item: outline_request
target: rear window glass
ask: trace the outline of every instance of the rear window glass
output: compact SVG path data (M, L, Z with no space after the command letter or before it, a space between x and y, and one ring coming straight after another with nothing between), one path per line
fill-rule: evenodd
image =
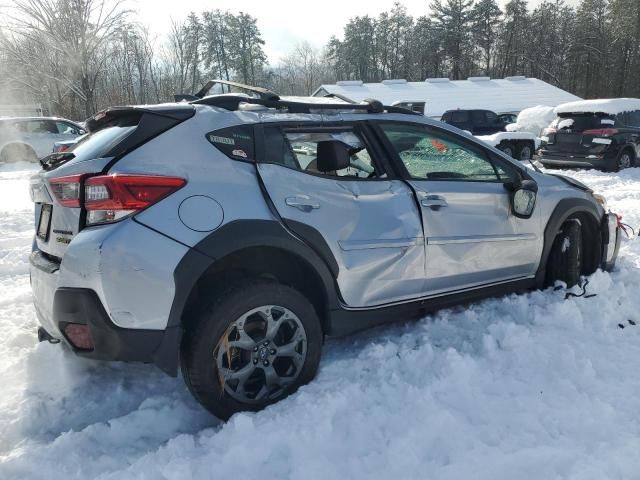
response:
M68 150L75 155L74 161L80 161L104 157L116 146L135 130L137 126L111 126L97 131L81 138L78 143L73 146Z
M211 132L206 135L208 141L224 154L233 159L238 160L253 160L255 157L253 127L250 125L242 125L222 129Z
M608 115L586 114L568 114L559 116L551 125L552 128L569 133L570 132L581 132L588 129L605 128L611 127L617 124L615 117Z

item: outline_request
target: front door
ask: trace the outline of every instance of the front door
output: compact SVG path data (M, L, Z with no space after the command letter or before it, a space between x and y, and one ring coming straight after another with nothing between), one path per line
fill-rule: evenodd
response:
M424 125L386 122L378 125L406 171L408 180L415 190L420 205L426 240L426 294L455 290L532 276L536 271L542 248L539 212L535 212L532 218L520 219L511 214L509 196L503 185L514 173L515 168L506 162L501 165L490 159L488 152L474 143L446 131Z
M419 297L424 289L424 239L420 217L411 188L401 180L389 178L384 166L374 158L363 133L356 126L342 127L322 127L320 123L317 127L288 128L282 125L264 126L264 151L259 159L258 172L275 207L288 228L312 245L325 242L338 265L337 282L343 299L349 307L369 307ZM339 171L319 172L316 154L318 141L339 140L351 146L350 166Z

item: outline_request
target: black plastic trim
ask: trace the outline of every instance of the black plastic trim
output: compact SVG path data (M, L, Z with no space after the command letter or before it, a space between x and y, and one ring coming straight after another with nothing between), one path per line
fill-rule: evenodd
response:
M438 310L472 302L487 298L505 295L516 292L529 290L535 286L535 279L523 279L440 296L392 306L373 309L350 310L342 308L330 312L330 328L327 334L334 336L346 335L375 326L396 322L406 322L407 320L419 318Z
M536 283L539 288L544 287L546 272L546 267L549 255L555 238L560 231L562 224L572 215L579 213L587 213L591 215L598 226L602 226L602 213L598 211L596 204L585 199L574 198L560 200L550 217L545 228L544 235L544 245L539 266L536 275ZM603 251L600 247L598 251Z
M111 321L95 291L82 288L60 288L55 291L53 306L53 317L63 335L65 327L68 323L88 325L90 330L94 345L93 350L78 350L65 336L65 341L76 354L93 359L104 360L127 361L154 363L168 373L173 373L164 368L162 347L164 343L164 339L170 332L159 330L130 329L118 327Z

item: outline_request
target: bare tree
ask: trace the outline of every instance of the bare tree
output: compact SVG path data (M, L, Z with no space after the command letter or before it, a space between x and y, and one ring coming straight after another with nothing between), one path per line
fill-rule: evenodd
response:
M123 0L14 0L12 9L5 15L7 23L4 27L8 34L0 36L0 45L9 51L17 53L16 46L21 41L30 41L43 47L34 57L29 58L26 67L45 76L49 76L71 90L81 98L84 103L86 116L92 114L95 108L94 96L96 84L106 59L104 46L110 36L123 21L128 13L123 4ZM54 54L59 60L58 64L65 68L51 71L47 58Z

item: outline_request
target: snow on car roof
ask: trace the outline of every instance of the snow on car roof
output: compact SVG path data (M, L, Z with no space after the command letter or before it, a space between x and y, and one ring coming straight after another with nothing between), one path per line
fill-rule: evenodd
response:
M629 111L640 110L640 99L632 98L618 98L614 99L602 99L588 100L565 103L555 107L555 114L580 113L602 113L611 115L615 115Z

